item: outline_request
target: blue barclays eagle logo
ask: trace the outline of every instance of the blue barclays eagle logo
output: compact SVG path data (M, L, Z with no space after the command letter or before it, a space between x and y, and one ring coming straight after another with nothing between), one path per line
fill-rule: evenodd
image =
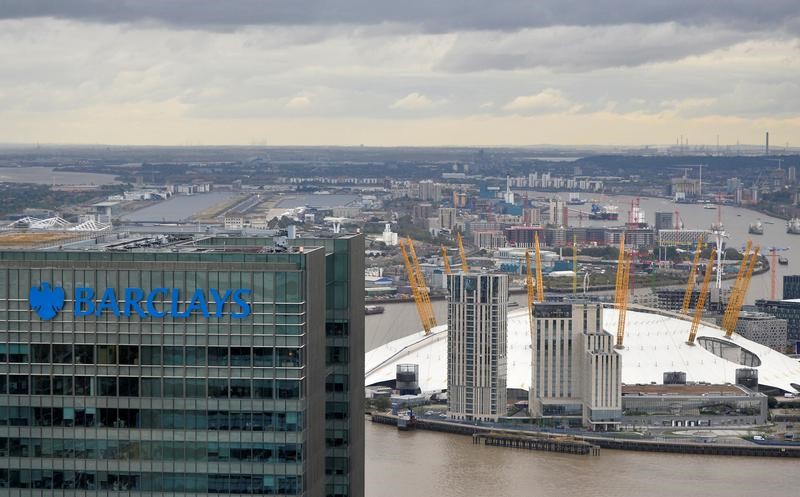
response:
M64 290L60 287L51 288L49 282L44 282L39 286L32 286L29 293L29 302L31 309L35 311L42 320L49 320L55 317L60 310L64 307L65 299L65 295Z

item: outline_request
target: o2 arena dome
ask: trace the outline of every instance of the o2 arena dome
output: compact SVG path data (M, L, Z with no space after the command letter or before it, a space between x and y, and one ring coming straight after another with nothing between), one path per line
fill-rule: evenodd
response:
M687 344L692 318L667 311L631 306L627 312L624 341L624 349L617 350L622 359L622 384L662 384L664 372L678 371L685 372L687 382L705 382L713 384L735 383L737 369L750 368L758 370L758 384L766 389L794 393L800 393L800 362L765 346L746 339L736 334L727 339L724 330L704 323L700 324L694 346ZM395 379L396 365L412 363L419 365L419 385L423 392L435 392L447 389L447 325L442 325L433 329L427 337L421 332L390 342L367 353L365 364L365 385L373 385ZM528 390L531 382L531 340L527 308L509 311L507 335L507 388ZM618 322L618 310L609 306L603 310L603 328L615 336Z

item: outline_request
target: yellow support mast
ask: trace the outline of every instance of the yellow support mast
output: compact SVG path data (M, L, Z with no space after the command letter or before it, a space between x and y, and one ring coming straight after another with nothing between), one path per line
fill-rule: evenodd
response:
M630 271L633 259L633 253L626 255L622 252L623 256L622 265L622 278L620 292L620 296L618 316L618 321L615 348L620 349L624 348L623 344L626 321L626 317L628 298L628 294Z
M735 329L739 318L739 313L743 304L749 285L755 265L757 261L760 248L757 245L750 259L746 274L739 292L737 298L735 311L732 316L729 324L730 328L726 330L726 337L730 337Z
M421 297L428 322L431 328L435 327L437 324L430 300L427 285L421 270L419 264L412 240L411 241L410 236L407 240L411 257L411 261L415 272L416 280L418 287L418 291Z
M469 272L469 268L461 234L460 231L457 235L457 240L461 261L462 271L466 273Z
M615 281L615 305L618 309L621 303L623 279L625 270L625 235L623 231L620 238L620 243L617 270Z
M572 266L573 273L572 291L574 297L577 293L577 250L576 235L573 235L572 254Z
M535 246L536 272L536 277L537 301L544 302L544 291L542 273L542 267L541 260L540 247L538 233L536 231L534 240Z
M529 319L531 336L533 336L533 315L535 296L535 290L532 272L532 268L530 250L526 250L525 256L526 264L526 278L527 300Z
M451 268L448 257L447 253L447 249L442 244L441 248L444 267L445 274L448 275L452 274Z
M751 245L752 241L748 240L746 247L735 282L732 286L728 299L728 303L726 307L721 325L722 329L729 330L729 326L733 313L738 311L736 308L736 301L741 288L744 276L749 262Z
M691 298L696 280L696 272L700 257L704 238L702 234L698 239L693 261L690 271L686 289L681 309L681 314L688 314L690 305Z
M689 337L687 343L694 346L694 342L705 305L706 296L713 268L713 261L716 255L716 249L712 249L711 253L706 266L706 269L702 285L698 297L694 315L691 325Z
M431 334L431 328L429 319L417 285L415 272L412 266L403 240L400 240L398 244L401 250L408 277L410 287L425 335Z

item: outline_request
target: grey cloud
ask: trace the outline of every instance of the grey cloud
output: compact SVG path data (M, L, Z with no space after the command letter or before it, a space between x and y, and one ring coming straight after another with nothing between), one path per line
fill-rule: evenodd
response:
M672 23L655 25L630 24L604 27L560 27L526 30L510 33L467 32L459 34L456 42L440 62L440 69L451 72L470 72L486 70L508 70L544 67L560 70L590 70L607 67L632 67L648 63L677 60L729 46L735 43L763 36L759 33L738 31L724 26L688 27Z
M182 27L209 29L229 29L249 25L314 25L337 24L372 25L384 23L402 23L427 32L443 32L463 30L510 30L554 26L580 26L675 22L688 25L703 25L713 21L743 27L786 27L796 31L800 15L797 0L727 0L719 1L673 0L497 0L490 2L479 0L408 0L401 2L378 2L374 0L269 0L121 0L117 1L97 0L0 0L0 18L52 17L97 22L123 23L127 22L154 21Z

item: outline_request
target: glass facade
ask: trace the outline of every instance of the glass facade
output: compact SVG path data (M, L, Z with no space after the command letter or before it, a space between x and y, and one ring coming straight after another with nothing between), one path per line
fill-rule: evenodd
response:
M0 488L33 489L61 489L60 495L104 495L110 491L196 495L210 493L284 495L325 495L325 477L349 474L350 412L350 377L348 346L350 322L348 290L349 270L331 267L331 254L309 242L304 249L268 250L271 239L246 239L260 250L236 251L220 247L220 241L210 238L192 245L202 249L162 251L10 251L0 252ZM63 288L63 308L51 319L41 319L30 288L48 288ZM249 289L243 303L235 301L236 289ZM333 336L337 350L325 351L327 336ZM82 300L88 287L94 294L92 301ZM325 276L334 276L326 295ZM106 299L108 288L116 298ZM343 447L343 458L334 451ZM333 402L326 410L326 396ZM23 489L19 495L34 495Z

